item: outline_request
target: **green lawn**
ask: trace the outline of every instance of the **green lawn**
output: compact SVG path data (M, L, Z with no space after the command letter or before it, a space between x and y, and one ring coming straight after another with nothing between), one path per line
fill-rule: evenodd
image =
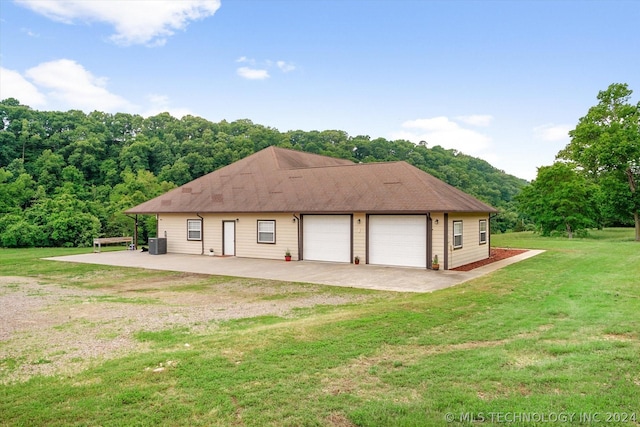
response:
M150 351L107 362L95 368L69 377L35 377L28 381L0 386L0 425L153 425L418 426L467 424L471 418L515 425L549 425L554 420L566 421L564 425L588 424L639 425L640 401L640 243L633 241L633 230L612 229L593 233L591 238L570 240L519 233L491 236L492 246L545 249L545 253L462 285L430 294L400 294L355 305L305 310L292 318L266 317L225 322L214 332L202 336L184 329L155 332L140 331L136 337L151 344ZM0 251L0 275L23 275L48 280L92 274L157 274L137 270L38 261L37 257L74 252L73 250ZM152 372L158 366L166 368L161 372Z

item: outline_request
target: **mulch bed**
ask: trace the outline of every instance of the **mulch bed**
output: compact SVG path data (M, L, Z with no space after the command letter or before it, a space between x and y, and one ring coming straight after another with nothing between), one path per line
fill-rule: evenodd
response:
M475 262L464 265L456 268L450 269L456 271L470 271L476 268L496 262L522 253L527 252L527 250L519 249L512 249L492 248L490 252L489 258Z

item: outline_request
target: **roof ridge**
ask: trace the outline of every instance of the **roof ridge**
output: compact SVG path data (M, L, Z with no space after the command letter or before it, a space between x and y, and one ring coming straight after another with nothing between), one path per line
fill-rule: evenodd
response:
M271 145L267 147L263 150L269 150L274 161L277 169L280 170L282 169L275 149L276 147L272 145ZM257 152L253 154L256 154L260 152Z

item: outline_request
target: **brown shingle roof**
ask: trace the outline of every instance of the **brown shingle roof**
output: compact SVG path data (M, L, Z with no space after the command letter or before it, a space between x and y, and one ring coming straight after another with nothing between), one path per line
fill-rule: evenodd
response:
M404 162L392 162L357 164L350 161L280 148L272 146L130 209L125 213L134 214L167 213L233 213L266 212L337 213L365 212L370 213L480 212L497 212L494 208L422 171Z

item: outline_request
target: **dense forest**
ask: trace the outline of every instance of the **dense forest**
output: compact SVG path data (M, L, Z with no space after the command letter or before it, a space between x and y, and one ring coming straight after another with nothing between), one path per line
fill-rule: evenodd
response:
M37 111L11 98L0 102L2 125L0 132L0 245L6 247L51 246L90 246L93 237L133 235L133 219L121 213L126 209L272 145L352 160L356 162L405 161L500 209L500 214L492 219L492 231L501 232L520 226L513 200L527 182L495 168L485 161L453 150L402 140L391 141L362 135L353 137L340 130L283 132L245 120L214 123L200 117L188 116L178 119L166 113L146 118L132 114L94 112L87 114L81 111ZM144 241L155 232L155 217L146 215L140 222L140 238Z

